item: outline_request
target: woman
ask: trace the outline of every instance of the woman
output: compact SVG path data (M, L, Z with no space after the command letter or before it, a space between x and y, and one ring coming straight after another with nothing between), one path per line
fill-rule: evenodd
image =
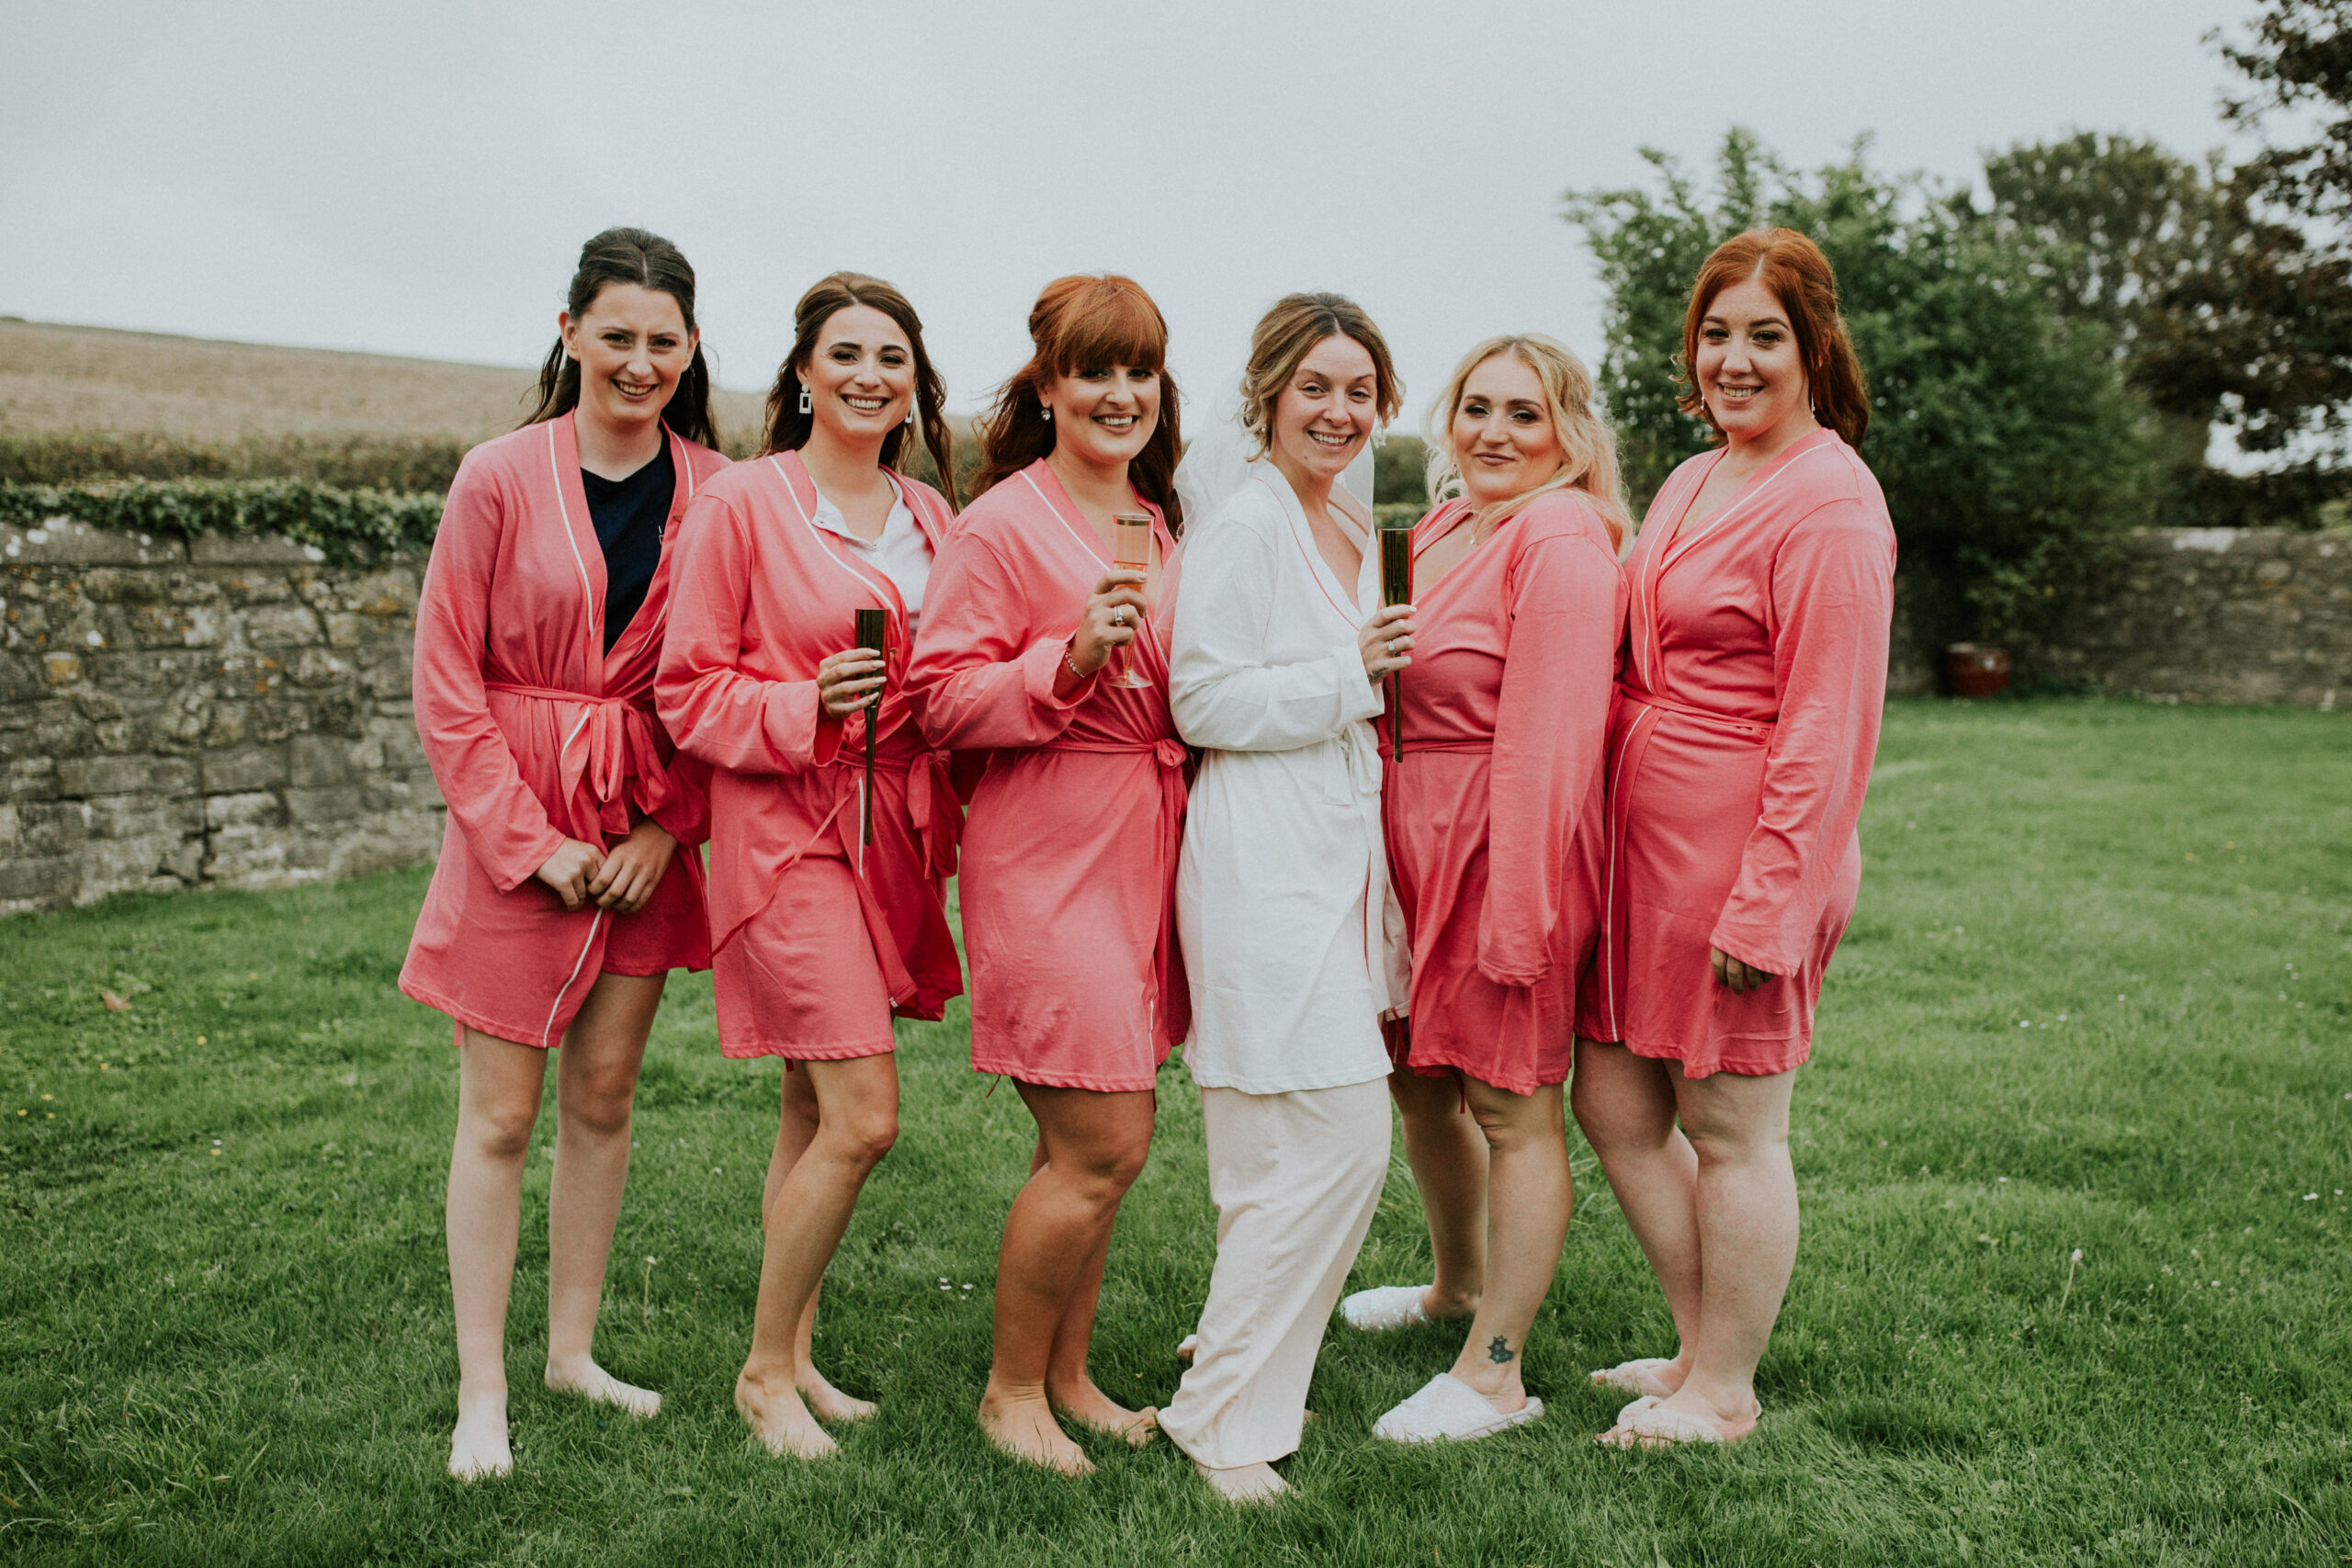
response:
M1410 999L1392 1083L1439 1261L1439 1285L1364 1292L1351 1299L1351 1320L1374 1327L1466 1312L1471 1328L1455 1364L1379 1420L1374 1435L1406 1442L1483 1438L1541 1416L1523 1384L1527 1336L1555 1271L1572 1206L1561 1087L1571 1072L1576 980L1597 940L1604 743L1626 593L1616 554L1623 531L1612 438L1593 407L1593 383L1583 364L1555 340L1532 334L1488 340L1464 358L1431 414L1432 498L1448 497L1415 530L1416 666L1400 689L1405 758L1390 765L1384 804L1390 866L1412 949Z
M722 1054L729 1058L784 1057L783 1106L762 1206L765 1247L751 1349L735 1388L737 1407L772 1452L816 1459L837 1451L819 1421L870 1417L876 1407L838 1392L812 1364L811 1343L820 1284L868 1174L896 1140L898 1100L892 1015L936 1021L963 985L943 897L955 858L956 811L944 761L910 725L899 675L953 512L944 496L897 471L919 426L938 472L953 483L952 439L941 412L944 394L911 305L886 282L844 271L820 281L797 306L795 343L770 395L764 454L709 485L686 514L671 628L656 691L680 749L711 766L714 985ZM856 612L886 612L885 647L854 646ZM866 728L876 735L869 844L862 832Z
M414 706L423 747L448 807L449 826L399 983L403 993L452 1017L459 1053L461 1094L447 1197L447 1238L461 1378L449 1470L462 1480L510 1472L503 1333L517 1243L522 1175L549 1049L560 1045L555 1168L550 1185L548 1384L650 1416L661 1396L618 1382L594 1361L591 1342L628 1168L633 1089L667 969L707 967L709 945L698 856L673 851L705 837L706 798L653 714L651 689L668 608L670 525L720 469L695 314L695 273L673 245L639 229L610 229L584 245L541 378L539 406L523 427L469 452L452 485L421 592L414 647Z
M1216 1491L1237 1501L1270 1500L1287 1489L1270 1463L1296 1450L1321 1335L1375 1211L1387 1165L1389 1122L1380 1016L1390 1005L1383 953L1386 882L1380 819L1381 761L1371 720L1383 707L1382 677L1409 663L1410 606L1383 607L1369 514L1335 482L1402 398L1385 342L1362 309L1336 294L1295 294L1280 300L1257 325L1242 385L1241 422L1256 457L1236 492L1193 522L1172 639L1170 694L1179 730L1205 754L1190 801L1177 885L1178 923L1193 1006L1185 1062L1201 1092L1211 1190L1220 1213L1217 1256L1189 1369L1159 1423Z
M1860 864L1856 830L1882 716L1895 543L1879 485L1856 454L1870 418L1864 381L1841 319L1831 268L1809 239L1778 228L1736 236L1702 267L1685 318L1686 409L1708 422L1723 445L1679 466L1656 497L1628 565L1633 605L1611 738L1605 937L1580 996L1575 1111L1665 1292L1681 1343L1674 1358L1632 1360L1593 1380L1639 1394L1603 1439L1623 1445L1738 1439L1757 1424L1754 1375L1792 1270L1799 1213L1786 1137L1793 1069L1807 1058L1820 981L1854 907Z
M1176 391L1164 374L1166 323L1148 295L1124 276L1070 276L1047 285L1029 317L1034 355L1007 383L983 434L984 468L933 584L909 684L918 719L933 745L988 754L967 816L960 902L971 976L974 1070L1011 1076L1039 1128L1032 1170L1007 1219L997 1278L992 1367L978 1418L994 1441L1019 1458L1077 1475L1092 1467L1054 1416L1146 1442L1157 1412L1122 1408L1092 1383L1086 1356L1114 1217L1148 1152L1157 1067L1186 1027L1188 1000L1172 936L1172 889L1184 797L1184 750L1169 716L1162 566L1182 520L1170 487L1180 448ZM1148 514L1155 542L1148 570L1113 570L1115 515Z

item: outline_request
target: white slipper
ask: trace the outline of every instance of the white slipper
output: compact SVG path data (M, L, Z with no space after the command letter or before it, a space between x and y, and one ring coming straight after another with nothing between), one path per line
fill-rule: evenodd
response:
M1419 1286L1372 1287L1350 1294L1341 1301L1340 1311L1349 1325L1361 1331L1378 1333L1421 1325L1432 1321L1425 1307L1426 1288Z
M1658 1450L1686 1443L1720 1444L1743 1438L1755 1429L1757 1419L1750 1419L1742 1429L1728 1434L1719 1422L1697 1415L1663 1408L1660 1398L1646 1395L1622 1407L1613 1428L1595 1439L1607 1446Z
M1591 1384L1640 1395L1665 1397L1668 1395L1657 1375L1659 1370L1671 1365L1671 1359L1664 1358L1643 1358L1627 1361L1613 1368L1595 1371L1590 1374Z
M1487 1437L1539 1418L1544 1410L1541 1400L1530 1395L1521 1410L1498 1412L1486 1398L1462 1381L1446 1372L1431 1379L1423 1388L1379 1418L1372 1431L1375 1438L1403 1443L1424 1443L1442 1440L1466 1441Z

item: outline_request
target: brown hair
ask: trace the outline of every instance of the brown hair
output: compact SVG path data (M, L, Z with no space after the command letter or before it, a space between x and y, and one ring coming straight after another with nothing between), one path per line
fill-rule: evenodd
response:
M1270 448L1273 409L1300 365L1316 345L1333 336L1345 336L1366 349L1374 364L1376 419L1385 425L1402 406L1403 389L1384 336L1361 307L1341 295L1326 292L1301 292L1284 296L1269 310L1253 330L1250 358L1240 384L1240 423L1257 445L1253 457L1263 457Z
M796 337L768 397L763 455L797 449L806 444L813 429L814 413L800 412L800 373L809 366L822 328L837 312L853 306L867 306L889 317L906 334L914 361L914 397L918 428L936 471L939 486L952 507L957 503L952 431L944 415L944 384L926 351L920 320L910 301L896 288L878 278L842 270L823 277L802 296L794 311ZM880 454L882 465L900 471L908 428L900 425L884 438Z
M1716 297L1726 288L1747 281L1758 281L1773 295L1790 319L1806 376L1815 419L1836 431L1849 446L1860 448L1870 421L1870 402L1865 378L1841 315L1835 273L1817 245L1804 234L1784 228L1744 231L1721 244L1702 265L1693 287L1684 325L1679 407L1721 434L1697 385L1695 368L1702 320Z
M1473 513L1474 529L1512 516L1537 496L1560 488L1582 491L1609 529L1612 544L1621 548L1632 526L1619 497L1620 477L1612 431L1594 407L1595 385L1588 367L1565 345L1545 335L1530 333L1494 337L1478 344L1463 357L1430 414L1428 486L1432 506L1462 493L1458 457L1452 445L1451 425L1471 375L1490 359L1508 353L1532 371L1544 388L1548 412L1563 454L1561 466L1542 483Z
M688 334L697 333L695 311L695 278L692 268L674 243L641 229L616 227L599 232L583 245L566 298L566 310L574 322L583 317L606 285L625 282L671 295L678 305ZM698 338L692 358L662 412L662 422L679 436L714 449L719 443L710 410L710 375ZM574 410L579 401L581 371L559 338L541 366L537 404L523 425L550 421Z
M1168 333L1165 319L1148 295L1130 278L1115 275L1072 275L1047 284L1027 319L1034 355L1001 386L979 433L983 460L973 488L976 497L1053 451L1057 432L1043 412L1042 389L1054 378L1087 369L1121 366L1155 369L1160 377L1161 397L1155 432L1129 466L1129 480L1138 494L1160 507L1172 532L1181 533L1182 519L1172 479L1182 451L1178 389L1164 369Z

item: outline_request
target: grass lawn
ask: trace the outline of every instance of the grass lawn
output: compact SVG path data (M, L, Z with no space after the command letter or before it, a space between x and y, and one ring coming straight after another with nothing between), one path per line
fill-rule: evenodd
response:
M0 1561L247 1563L341 1562L1567 1564L2346 1562L2352 1559L2352 721L2335 715L2062 702L1895 705L1865 820L1866 881L1795 1096L1805 1236L1781 1329L1760 1373L1765 1426L1736 1449L1629 1456L1590 1443L1622 1400L1586 1386L1587 1369L1672 1348L1664 1306L1586 1147L1574 1144L1581 1205L1529 1359L1544 1420L1462 1451L1398 1450L1369 1439L1370 1421L1453 1356L1449 1332L1329 1341L1288 1503L1248 1513L1215 1502L1164 1441L1136 1454L1092 1442L1098 1475L1070 1483L997 1458L969 1416L985 1371L995 1240L1032 1138L1020 1101L967 1071L960 1022L900 1028L904 1133L870 1187L830 1278L819 1352L837 1381L884 1408L828 1465L777 1462L750 1442L729 1401L756 1288L758 1200L780 1072L718 1058L707 979L675 979L649 1055L599 1351L616 1374L665 1391L665 1412L643 1425L543 1391L546 1152L534 1147L510 1337L516 1475L464 1490L442 1472L456 1382L440 1209L457 1088L447 1023L392 991L423 873L281 894L134 899L0 927ZM1094 1367L1113 1393L1164 1401L1209 1273L1213 1238L1193 1095L1171 1066L1156 1150L1114 1238ZM1400 1154L1356 1284L1425 1278L1427 1242Z

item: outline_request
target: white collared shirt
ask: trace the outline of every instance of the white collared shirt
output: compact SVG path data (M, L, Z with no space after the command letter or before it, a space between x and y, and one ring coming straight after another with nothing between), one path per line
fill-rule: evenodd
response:
M813 524L844 539L866 565L884 573L897 588L906 612L910 637L918 620L933 557L933 546L916 522L894 479L894 502L879 537L870 542L855 536L840 510L819 491Z

